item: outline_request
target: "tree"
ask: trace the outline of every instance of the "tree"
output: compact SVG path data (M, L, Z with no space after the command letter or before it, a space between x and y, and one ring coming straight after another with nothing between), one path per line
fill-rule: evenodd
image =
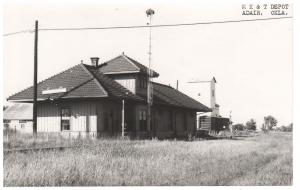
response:
M239 123L240 124L236 124L232 126L232 130L235 131L235 130L242 131L246 128L245 127L244 125Z
M267 129L265 124L262 124L261 129L263 132L267 132Z
M277 120L272 116L270 115L266 117L264 117L264 125L263 123L265 130L272 130L274 126L278 125L277 124Z
M292 132L293 130L293 123L291 123L291 124L287 126L288 130Z
M254 130L255 132L256 128L256 121L254 119L250 119L250 121L246 122L246 129L249 130Z
M284 126L284 125L280 127L280 130L284 132L292 132L293 130L293 123L289 124L288 126Z

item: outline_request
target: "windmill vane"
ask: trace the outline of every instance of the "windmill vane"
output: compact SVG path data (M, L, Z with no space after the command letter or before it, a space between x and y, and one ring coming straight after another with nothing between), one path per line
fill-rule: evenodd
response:
M146 11L147 17L153 15L155 13L154 10L150 9L149 9Z

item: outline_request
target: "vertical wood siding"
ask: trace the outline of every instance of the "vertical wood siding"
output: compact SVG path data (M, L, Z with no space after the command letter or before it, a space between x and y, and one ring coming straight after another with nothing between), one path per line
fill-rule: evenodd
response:
M155 109L154 114L154 127L156 132L156 136L159 138L169 138L174 136L173 124L172 119L172 109L164 107L160 107L160 108Z
M43 103L38 105L38 117L37 122L38 128L38 132L61 132L61 120L60 111L61 107L70 108L71 112L70 123L70 132L96 132L97 130L96 104L92 102L73 102L69 104L57 105L49 103Z
M38 105L37 113L38 111L37 126L37 131L40 132L59 132L60 130L60 111L59 107L54 104L50 103L43 103Z
M190 134L195 135L196 131L196 112L191 112L192 111L186 113L187 115L187 130L188 134Z
M98 119L98 124L97 129L100 133L100 135L116 135L116 134L121 132L121 101L116 102L110 101L107 101L97 104L96 109L98 111L96 111Z
M126 76L122 77L121 76L116 78L115 79L116 83L117 82L129 90L134 93L136 93L136 79L131 77L124 77Z
M195 135L196 129L196 112L191 110L181 109L164 106L153 106L152 119L151 126L154 131L156 137L161 138L168 138L172 137L185 138L189 135ZM135 124L137 133L136 134L142 138L145 132L140 132L139 119L139 114L138 114L141 109L147 109L146 105L139 105L135 107Z
M147 93L147 78L144 76L140 76L138 77L137 77L135 82L137 83L135 83L136 87L136 94L146 95ZM141 83L142 81L146 82L146 85L143 87L142 88Z
M91 102L79 102L74 104L73 104L70 106L71 110L71 131L94 132L98 131L97 130L97 123L96 108L96 104Z
M60 114L61 108L70 108L71 113L70 122L70 131L64 131L63 133L74 135L80 134L84 137L86 134L103 135L115 135L121 133L121 101L113 100L115 101L101 100L96 100L92 101L74 101L58 105L51 103L40 103L38 106L38 132L61 132L61 116ZM177 137L185 137L189 134L194 134L196 126L196 112L164 106L156 106L158 107L153 107L152 124L155 134L158 138ZM136 135L142 138L148 133L140 131L139 114L139 110L147 110L147 105L134 105L132 108L126 107L126 110L132 112L128 116L132 117L130 123L128 117L126 120L126 124L131 125L128 129L132 132L136 131Z
M175 115L175 118L176 122L175 120L176 126L175 125L176 129L176 133L178 137L182 137L186 135L186 129L184 128L188 127L186 125L185 113L182 111L177 111Z

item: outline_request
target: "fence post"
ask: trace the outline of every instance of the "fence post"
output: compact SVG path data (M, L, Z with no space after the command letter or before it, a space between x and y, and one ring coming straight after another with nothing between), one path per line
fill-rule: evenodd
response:
M71 132L69 132L68 145L69 147L71 144Z
M60 133L59 138L60 143L59 143L61 147L62 145L62 135Z

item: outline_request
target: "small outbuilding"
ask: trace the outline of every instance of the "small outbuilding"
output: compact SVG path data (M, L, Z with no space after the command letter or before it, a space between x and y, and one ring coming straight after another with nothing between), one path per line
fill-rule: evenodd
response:
M3 118L4 128L7 129L12 130L16 132L25 133L32 133L33 131L32 124L32 120L33 116L32 113L33 107L31 103L16 103L18 104L14 104L5 109L3 113Z
M203 130L209 132L215 132L217 133L221 131L228 130L229 130L229 122L230 122L229 118L220 117L204 116L200 116L198 122L199 122L200 130Z

